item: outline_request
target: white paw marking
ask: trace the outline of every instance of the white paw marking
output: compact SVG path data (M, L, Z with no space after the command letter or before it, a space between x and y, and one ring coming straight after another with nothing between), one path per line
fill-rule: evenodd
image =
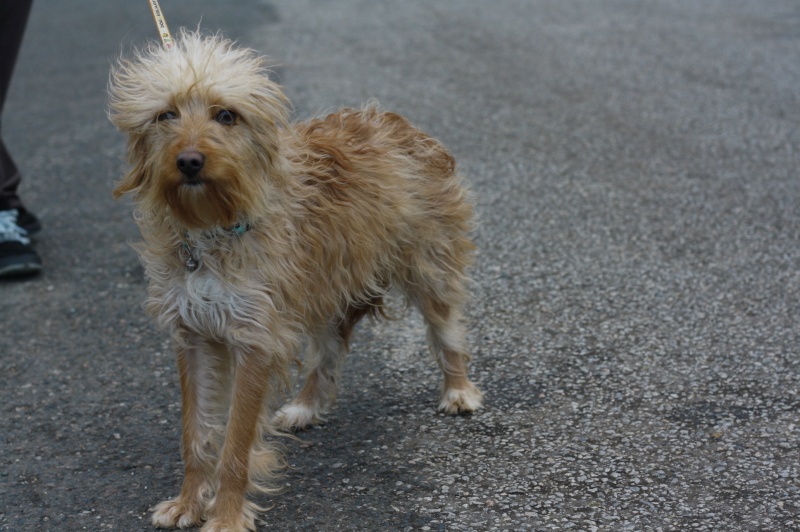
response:
M321 420L318 410L303 404L290 403L283 406L276 414L273 421L277 425L285 429L292 430L298 430L307 428L320 422Z
M483 403L483 394L470 382L468 387L463 389L449 389L444 392L438 407L438 410L452 415L469 413L473 412L481 407Z
M152 524L158 528L186 528L198 525L202 520L201 516L186 505L177 499L163 501L155 507L152 517Z

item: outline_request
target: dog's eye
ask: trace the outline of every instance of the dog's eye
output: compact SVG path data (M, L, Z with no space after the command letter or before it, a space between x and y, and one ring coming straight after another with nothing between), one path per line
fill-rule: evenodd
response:
M171 120L177 118L177 114L171 111L166 111L161 113L156 117L156 121L159 122L167 120Z
M229 110L223 109L217 113L216 118L217 122L223 125L230 126L235 124L237 120L238 116L235 112Z

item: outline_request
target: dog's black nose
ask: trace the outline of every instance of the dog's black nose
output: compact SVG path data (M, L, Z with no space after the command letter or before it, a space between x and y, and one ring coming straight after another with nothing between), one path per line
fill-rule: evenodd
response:
M177 168L187 177L193 177L197 175L203 167L205 163L205 157L201 152L188 150L179 154L176 161Z

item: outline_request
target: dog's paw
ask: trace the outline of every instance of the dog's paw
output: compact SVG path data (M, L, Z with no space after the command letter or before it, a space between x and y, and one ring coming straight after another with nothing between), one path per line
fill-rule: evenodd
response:
M476 386L468 382L468 387L459 389L452 388L445 391L438 406L438 410L447 414L454 415L471 413L480 408L483 403L483 394Z
M179 498L165 501L157 505L152 516L152 522L155 527L160 528L187 528L199 525L202 521L202 509L199 504L187 504Z
M303 404L291 402L285 405L276 413L273 419L273 423L277 426L288 431L302 430L308 428L321 422L322 419L318 410Z
M259 512L264 511L264 508L261 508L253 502L246 499L236 503L236 497L212 500L208 510L209 514L209 518L199 531L202 532L244 532L257 530L256 521ZM227 504L222 503L227 499ZM220 498L220 493L216 495Z

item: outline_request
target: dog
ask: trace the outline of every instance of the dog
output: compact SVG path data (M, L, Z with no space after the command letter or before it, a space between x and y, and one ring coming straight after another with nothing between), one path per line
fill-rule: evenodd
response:
M383 110L375 103L295 124L289 122L290 104L272 79L265 58L220 36L182 30L171 49L152 44L117 60L109 80L109 118L127 137L128 172L115 184L114 197L132 197L142 241L135 244L148 278L147 312L170 333L177 358L182 398L182 456L185 472L180 495L155 507L152 524L164 528L200 526L203 531L254 530L260 509L247 494L276 491L271 483L284 462L271 436L319 424L335 397L340 368L354 325L366 315L381 316L387 291L398 290L424 317L430 349L444 376L438 409L448 414L468 414L482 406L482 394L467 376L468 355L462 316L469 281L466 271L473 260L471 196L445 147L398 115ZM295 398L278 410L276 401L291 389L291 375L305 345L303 388Z

